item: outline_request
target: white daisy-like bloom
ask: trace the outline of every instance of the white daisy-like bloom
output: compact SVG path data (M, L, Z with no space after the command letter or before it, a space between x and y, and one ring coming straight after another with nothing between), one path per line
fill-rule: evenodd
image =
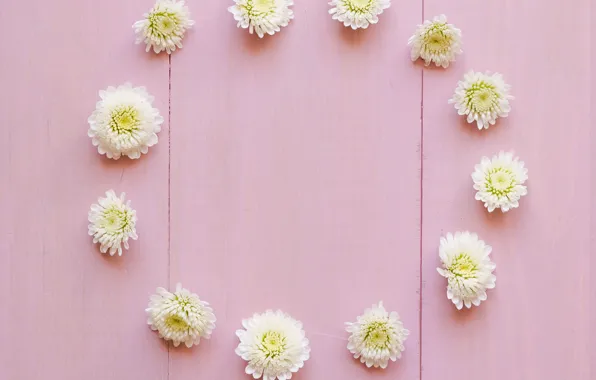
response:
M345 27L350 27L354 30L359 28L366 29L369 25L379 23L378 15L382 14L385 9L389 8L391 4L391 0L333 0L329 3L332 7L329 11L333 19L343 23Z
M286 27L294 17L293 11L289 7L293 5L293 0L234 0L235 4L229 7L228 11L232 13L237 23L237 27L249 30L250 34L256 33L262 39L265 34L272 35L281 30L281 27Z
M497 73L491 74L471 71L464 75L464 79L459 81L453 97L448 103L453 104L459 115L467 115L467 122L470 123L476 122L478 129L488 129L490 125L494 125L498 117L507 117L511 109L509 102L514 97L509 94L511 86L505 83L501 74Z
M118 197L113 190L106 191L106 198L98 198L98 204L93 204L89 210L88 217L89 224L88 229L89 236L93 236L93 243L100 243L100 251L104 253L108 252L112 256L117 252L120 257L123 252L122 247L129 249L128 239L137 240L138 236L136 232L135 225L137 220L136 211L131 208L130 204L130 200L126 201L124 192Z
M363 315L357 317L357 322L346 322L346 330L351 334L347 346L348 350L358 359L368 367L372 367L385 369L390 361L395 361L401 357L401 353L405 350L404 343L410 332L404 328L397 312L388 313L384 307L382 302L380 302L365 310Z
M143 14L143 19L138 21L133 24L137 37L136 44L145 43L147 53L152 49L156 54L165 50L169 55L178 48L183 48L182 41L186 31L192 27L195 22L190 19L190 12L184 1L172 0L157 0L153 8L147 13Z
M97 147L99 153L104 154L109 158L117 160L123 155L135 160L148 152L148 148L158 143L157 133L161 131L161 125L164 120L157 109L152 106L154 97L149 94L144 87L133 87L129 82L116 88L111 86L104 90L99 91L100 101L96 103L96 108L88 119L90 127L88 134L92 139L93 145Z
M466 231L453 234L449 233L440 239L439 255L442 262L442 268L437 268L438 273L448 279L447 292L447 298L451 300L459 311L465 306L470 309L472 305L478 306L488 298L485 290L495 288L496 277L493 272L497 266L491 261L489 256L492 250L491 246L485 244L476 234Z
M501 151L491 159L487 157L483 157L480 163L475 166L475 170L472 174L472 178L474 183L474 188L477 192L474 198L483 202L485 207L491 212L498 208L503 212L507 212L511 209L519 207L519 199L527 194L527 188L524 184L528 177L528 169L524 167L524 162L519 160L512 152L507 152Z
M411 57L412 61L422 58L427 66L433 63L438 67L447 68L451 62L455 61L457 55L462 53L461 44L461 30L452 25L447 23L447 19L445 15L433 17L433 21L427 20L422 24L418 26L414 35L409 38L408 43L411 47Z
M184 288L178 283L176 287L176 291L172 293L161 287L157 288L156 294L152 295L147 309L146 310L148 317L148 324L152 330L157 331L160 337L167 341L172 341L174 346L177 347L183 342L188 349L194 345L199 345L201 338L209 339L212 332L215 328L216 317L211 307L197 295Z
M236 334L240 341L235 353L248 363L244 371L256 379L262 378L266 380L284 380L291 379L293 374L303 367L304 363L310 356L310 347L301 323L282 311L274 311L268 310L262 314L255 314L250 318L242 321L243 329L237 330Z

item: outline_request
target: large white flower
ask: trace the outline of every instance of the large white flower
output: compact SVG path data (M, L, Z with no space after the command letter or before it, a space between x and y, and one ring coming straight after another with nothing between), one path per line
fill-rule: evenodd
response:
M128 239L136 240L138 237L136 233L135 226L137 220L136 211L130 207L130 200L125 202L125 193L121 193L119 198L112 189L106 192L106 198L98 198L98 204L92 205L88 214L88 220L90 223L88 227L88 234L93 237L93 243L100 243L100 251L103 253L109 252L112 257L117 251L120 257L122 254L122 245L125 249L129 248Z
M176 291L172 293L163 288L157 288L157 294L151 295L149 305L146 311L148 315L148 324L152 330L157 331L160 337L167 341L172 341L174 346L176 347L183 343L189 348L200 343L201 338L209 339L212 332L215 328L216 318L212 309L207 302L201 300L197 295L182 287L181 284L177 284Z
M329 3L332 7L329 11L333 19L343 23L345 27L350 27L354 30L360 28L366 29L371 24L376 24L379 20L378 15L382 14L385 9L389 8L391 4L391 0L333 0Z
M289 7L293 5L293 0L234 0L235 4L227 9L234 15L234 18L237 22L237 26L244 29L248 28L251 35L254 30L261 39L266 34L272 35L281 30L281 27L286 27L294 16L293 12Z
M154 53L159 53L164 50L169 54L176 50L176 47L182 48L182 40L186 31L194 25L194 21L190 20L190 12L184 1L170 0L157 0L153 8L147 13L143 14L143 19L138 21L133 24L137 37L136 44L145 43L147 53L153 48Z
M401 353L405 350L404 343L409 334L408 330L404 328L398 314L395 312L388 313L385 309L382 302L380 302L365 310L363 315L357 317L357 321L353 323L347 322L346 329L350 334L347 349L354 354L354 358L358 359L368 367L375 367L386 368L388 364L389 360L394 361L401 357Z
M99 154L104 154L109 158L117 160L123 155L127 156L132 159L138 159L143 154L148 153L148 148L158 143L157 133L161 130L161 125L164 120L157 109L152 106L153 96L149 95L144 87L133 87L129 82L116 88L110 86L106 90L99 91L100 101L96 103L96 108L88 119L90 127L88 134L92 139L93 146L97 146Z
M452 102L460 115L467 115L467 123L477 122L478 129L488 129L490 125L494 125L498 117L507 117L511 109L509 102L514 97L509 94L511 86L505 83L501 74L497 73L491 74L471 71L464 75L464 79L458 82L453 98L449 100L450 105Z
M489 257L492 250L491 246L487 245L474 234L466 231L453 234L449 233L440 239L439 255L444 267L436 269L440 275L448 279L447 296L460 311L464 305L469 309L472 305L479 306L481 302L487 299L486 289L495 288L496 277L492 273L496 267Z
M483 202L485 207L491 212L500 207L502 212L506 212L513 208L517 208L521 197L527 194L527 188L524 184L528 177L528 169L524 167L524 162L515 157L512 152L501 152L490 159L487 157L483 157L480 163L475 166L475 170L472 174L472 178L474 182L474 188L477 192L474 198Z
M422 24L418 26L416 32L408 41L408 45L411 45L411 56L412 62L422 57L427 67L432 61L437 66L448 67L450 63L455 61L456 55L462 53L461 44L461 30L457 29L454 25L447 23L447 19L445 15L435 16L432 21L427 20Z
M242 321L243 329L237 330L236 334L240 341L235 353L248 362L245 372L257 379L262 376L264 380L286 380L291 378L293 374L303 367L304 363L310 356L309 342L302 327L302 323L292 318L281 311L275 311L268 310L262 314L255 314L250 318Z

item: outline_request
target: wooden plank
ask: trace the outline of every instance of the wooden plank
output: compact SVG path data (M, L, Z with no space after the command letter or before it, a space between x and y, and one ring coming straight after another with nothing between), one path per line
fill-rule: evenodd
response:
M596 328L593 327L593 322L596 318L596 260L590 250L589 257L589 272L586 281L588 288L587 290L590 296L587 319L589 333L588 337L589 362L591 363L587 369L588 375L596 373L596 341ZM596 19L596 7L590 5L590 23L589 27L590 37L590 74L588 80L590 84L590 91L589 95L590 103L590 112L589 117L592 121L596 113L596 82L594 79L594 71L596 60L596 24L592 21ZM596 187L595 177L593 171L596 166L596 133L593 128L590 128L589 143L589 147L591 156L589 171L590 175L589 194L592 194ZM594 246L596 238L596 204L593 200L590 203L590 245L588 249Z
M590 110L589 13L589 1L576 0L566 4L528 0L519 2L455 0L450 2L425 0L425 18L443 13L463 31L464 53L449 70L428 69L424 73L424 131L423 258L422 379L589 379L589 290L590 216L596 215L586 203L592 204L590 162L592 143ZM472 230L493 247L493 259L497 265L497 286L479 308L459 313L445 297L446 282L437 274L439 237L448 231ZM520 208L506 214L488 213L474 197L470 175L482 156L513 149L529 167L528 196L522 199ZM512 87L513 101L510 116L488 130L480 131L465 122L447 102L464 73L469 69L499 71Z
M2 192L1 196L2 224L0 279L3 289L0 295L0 334L3 344L0 366L0 379L165 379L167 375L167 348L147 326L144 310L155 287L167 283L168 123L159 136L161 142L137 162L125 159L115 162L99 156L87 135L87 120L98 100L98 90L127 81L146 86L156 99L156 106L168 118L168 57L145 54L143 47L135 46L132 25L151 5L144 0L88 2L30 0L7 2L0 13L0 30L8 44L2 57L3 87L0 98ZM122 258L101 255L87 234L88 207L109 188L127 193L139 217L137 228L140 238Z
M212 0L192 9L198 25L185 41L184 49L172 56L171 213L171 287L180 282L213 304L219 322L212 338L191 351L182 347L170 351L170 379L210 378L245 379L244 362L233 353L238 342L234 333L243 319L269 308L279 308L302 320L312 345L312 357L294 379L361 379L369 376L380 379L417 379L419 375L418 325L419 285L419 162L421 69L411 63L405 45L413 25L420 21L421 2L395 3L381 18L380 23L365 31L353 32L330 18L326 2L310 0L295 3L295 19L280 34L261 40L236 27L224 4ZM368 370L349 355L344 322L353 320L367 307L380 300L400 314L411 335L400 363L392 363L385 372Z

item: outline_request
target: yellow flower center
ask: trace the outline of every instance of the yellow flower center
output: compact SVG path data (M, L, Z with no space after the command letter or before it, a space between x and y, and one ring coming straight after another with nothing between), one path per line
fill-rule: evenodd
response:
M488 172L486 179L486 191L498 197L507 196L513 189L516 183L516 179L511 170L504 168L497 168Z
M274 331L267 331L263 336L261 342L261 351L264 352L265 356L271 358L277 357L286 350L286 339L284 335L278 332Z
M111 120L109 124L112 131L118 134L131 134L138 129L140 123L139 114L136 108L132 106L120 106L112 111L111 116Z
M474 94L474 101L476 108L479 112L484 112L490 110L492 107L494 95L493 91L487 88L479 90Z
M366 9L370 5L372 1L370 0L348 0L347 2L351 7L362 10Z
M499 94L495 90L494 86L483 81L478 81L466 90L466 102L471 110L476 113L492 112L497 106L498 108Z
M180 23L179 17L175 13L168 11L162 10L158 10L149 14L148 18L149 22L148 29L153 36L159 39L165 39L171 36L175 31Z
M178 331L183 331L187 329L188 329L188 325L184 320L184 319L177 315L173 314L168 316L165 321L166 325L173 330Z
M166 15L158 19L157 26L160 31L165 35L169 35L173 30L176 26L176 22Z
M437 22L432 24L426 32L424 37L425 43L424 48L429 52L435 54L442 54L447 53L453 41L453 36L445 33L448 28L446 23L442 22Z
M389 327L387 323L383 321L375 321L369 323L365 328L366 333L365 334L364 341L367 348L374 348L372 349L384 348L388 346L390 339L390 332Z
M253 3L252 8L255 13L268 13L269 11L274 9L275 5L275 0L254 0Z
M357 13L361 13L368 12L373 0L345 0L344 4L349 10Z
M476 264L469 254L465 253L460 253L455 259L452 263L448 270L452 273L457 277L460 277L465 279L472 278L476 277L477 269L478 269Z
M103 214L103 220L102 227L109 233L123 232L130 224L130 216L127 210L121 210L115 207L112 207L105 210Z

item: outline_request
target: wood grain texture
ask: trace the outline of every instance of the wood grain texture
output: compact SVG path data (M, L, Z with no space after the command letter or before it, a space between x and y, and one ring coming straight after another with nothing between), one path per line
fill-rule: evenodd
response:
M3 345L0 360L0 378L8 380L67 379L123 380L128 379L165 379L167 375L167 349L147 327L144 309L154 288L168 280L167 251L168 131L166 125L160 136L162 143L151 149L149 154L136 161L122 159L116 162L99 156L87 135L87 119L95 107L99 90L128 80L137 85L145 85L156 98L156 106L168 116L168 58L145 54L142 47L135 46L131 25L149 7L146 1L120 1L84 2L31 0L26 2L8 1L0 13L0 29L3 36L12 36L10 45L2 53L1 131L2 171L2 228L0 274L0 337ZM118 192L126 191L139 217L137 228L140 238L122 258L102 256L87 234L87 215L90 205L111 188Z
M593 137L589 125L590 74L588 1L576 0L563 7L559 3L528 0L520 2L454 0L449 2L425 0L425 18L444 13L464 32L464 55L448 70L424 70L424 131L423 260L422 379L433 379L590 379L589 342L589 305L591 222L593 199L590 189L590 162ZM497 265L497 285L480 308L458 313L445 296L446 281L437 274L439 237L448 231L475 230L493 249L493 259ZM470 174L483 155L491 156L501 150L514 150L529 168L528 196L522 199L520 208L507 213L487 213L480 202L475 201ZM510 116L488 130L480 131L465 122L447 101L452 95L457 83L469 69L499 71L512 87L513 101Z
M186 40L184 50L172 57L171 286L180 281L213 304L219 320L213 339L193 350L173 349L170 354L170 379L189 379L195 376L245 380L244 362L233 353L239 341L233 332L241 326L241 320L269 308L279 308L302 320L312 347L312 356L295 379L350 378L417 379L419 374L418 322L419 286L419 206L420 70L411 63L404 46L413 25L420 20L421 3L396 4L383 15L380 23L365 31L352 32L330 18L326 2L312 0L295 3L296 18L280 34L262 39L236 28L232 17L220 2L208 1L195 14L198 26ZM353 320L367 307L383 299L387 307L398 311L411 332L402 361L390 364L388 371L370 371L349 356L344 322Z
M187 0L197 24L169 63L166 54L156 56L135 45L131 24L152 6L153 0L68 1L8 0L0 12L0 31L7 39L1 55L3 90L0 94L0 266L0 380L129 380L246 379L243 362L234 353L241 319L269 308L281 308L304 322L313 355L295 379L593 380L596 360L596 261L591 254L596 235L594 117L595 7L585 0L567 2L440 0L395 2L369 30L352 32L330 18L326 1L303 0L294 5L295 19L279 34L262 40L236 28L226 2ZM98 99L98 90L127 81L148 87L166 120L171 100L171 133L166 121L158 144L139 160L111 161L99 156L87 136L87 119ZM498 285L481 308L458 313L445 297L445 281L437 275L439 238L444 232L471 229L493 246ZM173 287L178 281L212 303L219 319L213 338L192 349L170 347L146 326L144 308L156 286ZM410 333L403 358L383 372L368 370L348 354L343 324L381 298L389 309L398 311ZM529 193L516 211L488 214L474 198L470 174L481 157L503 149L513 149L529 166ZM468 69L502 71L516 97L510 117L479 133L447 104L458 81ZM109 188L127 193L139 215L139 238L122 258L102 256L87 234L87 213L90 205ZM446 71L410 62L406 41L421 20L442 13L464 31L464 54ZM419 309L422 280L422 315Z

